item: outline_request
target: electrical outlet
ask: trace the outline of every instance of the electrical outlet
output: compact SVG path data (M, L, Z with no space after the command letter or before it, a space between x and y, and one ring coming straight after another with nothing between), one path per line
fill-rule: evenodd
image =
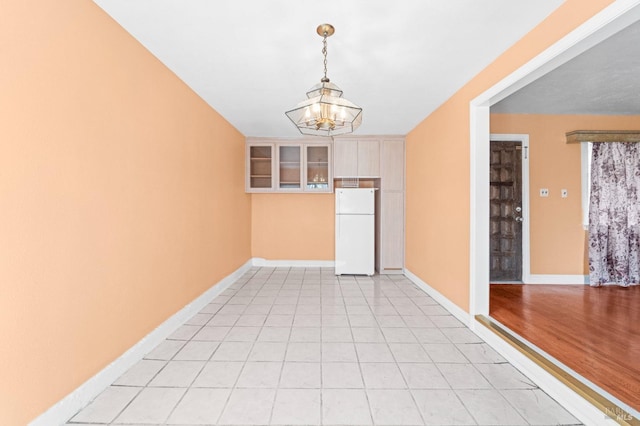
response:
M562 198L566 198L568 197L568 193L567 189L561 189L561 196Z
M541 188L540 191L540 197L547 197L549 196L549 192L548 188Z

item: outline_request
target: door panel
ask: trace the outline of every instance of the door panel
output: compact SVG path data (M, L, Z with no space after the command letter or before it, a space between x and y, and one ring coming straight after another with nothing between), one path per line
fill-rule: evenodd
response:
M381 158L382 176L381 184L384 191L404 191L404 140L384 140L382 143L382 154Z
M490 157L490 281L522 281L522 276L522 147L521 142L497 142L491 141Z
M382 205L382 247L383 253L381 266L383 270L402 270L404 263L404 194L401 192L385 192L383 196Z
M360 140L357 144L357 170L358 172L357 176L362 177L380 177L380 142L377 140Z
M347 139L335 139L334 142L333 152L334 164L333 163L335 177L354 177L358 176L357 164L358 154L358 145L357 140Z
M342 188L335 191L335 204L336 214L374 214L375 210L375 190L370 188Z

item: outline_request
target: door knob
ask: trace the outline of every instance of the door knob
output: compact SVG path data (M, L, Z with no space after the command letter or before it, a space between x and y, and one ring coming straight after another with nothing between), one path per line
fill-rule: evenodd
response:
M514 217L514 220L517 222L523 222L523 218L521 217Z

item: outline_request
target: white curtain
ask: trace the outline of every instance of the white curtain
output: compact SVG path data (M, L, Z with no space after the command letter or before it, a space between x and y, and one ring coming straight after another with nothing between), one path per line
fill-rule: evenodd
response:
M607 284L616 284L623 286L639 283L640 277L640 143L594 143L592 150L590 207L589 212L589 260L590 282L593 287Z

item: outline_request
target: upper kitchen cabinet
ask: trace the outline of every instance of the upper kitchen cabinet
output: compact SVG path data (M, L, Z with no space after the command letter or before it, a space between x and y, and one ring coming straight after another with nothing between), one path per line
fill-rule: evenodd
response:
M343 139L336 139L334 141L334 148L333 152L334 156L334 173L335 177L354 177L358 175L357 167L358 151L357 140Z
M283 190L298 190L302 189L302 172L303 168L302 151L302 147L299 145L278 145L278 189Z
M334 176L339 178L343 177L376 178L380 177L380 140L376 139L358 138L334 138Z
M385 191L404 191L404 162L405 152L403 139L390 139L388 140L383 140L381 151L382 163L381 167L382 171L381 189Z
M274 188L275 165L274 144L253 144L247 146L246 155L247 155L246 164L246 187L247 191L256 192L272 191Z
M253 140L247 140L246 179L246 192L332 192L331 146L327 144L321 144L309 142L300 142L269 140L269 142Z
M330 165L330 145L305 145L305 167L306 173L305 186L305 190L309 191L330 192L332 188L331 182Z

